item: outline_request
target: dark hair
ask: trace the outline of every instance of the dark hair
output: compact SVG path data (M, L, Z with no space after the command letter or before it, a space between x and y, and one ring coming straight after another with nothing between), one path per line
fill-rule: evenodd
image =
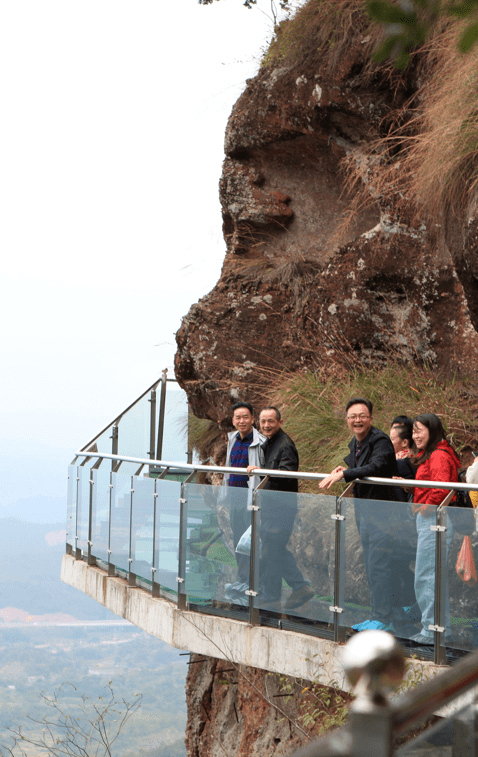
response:
M274 406L269 406L262 408L261 413L264 411L274 411L276 415L276 418L279 422L281 419L281 414L278 408Z
M346 406L345 410L346 414L350 408L354 405L358 404L362 404L366 406L371 416L373 412L373 405L371 401L367 399L356 397L349 400Z
M396 425L394 427L392 423L392 425L401 440L407 440L409 449L414 447L413 436L413 426L410 418L410 424Z
M411 418L407 416L403 415L399 415L392 420L391 427L395 425L404 426L408 428L413 429L413 423Z
M234 414L235 411L241 408L244 408L248 410L253 417L254 415L252 404L245 402L240 401L235 403L232 406L232 413Z
M419 458L415 457L412 461L416 466L428 460L436 449L439 442L446 440L445 430L439 417L432 413L425 413L415 417L413 420L413 427L417 422L425 426L429 431L429 439L423 454Z

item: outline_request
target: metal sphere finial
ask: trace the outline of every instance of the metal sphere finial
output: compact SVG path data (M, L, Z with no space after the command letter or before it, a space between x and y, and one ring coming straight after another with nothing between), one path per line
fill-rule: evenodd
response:
M354 709L368 710L387 705L386 694L398 686L402 681L405 671L405 655L402 647L392 635L384 631L376 630L368 630L359 633L351 638L344 648L342 656L343 667L358 698L354 701Z

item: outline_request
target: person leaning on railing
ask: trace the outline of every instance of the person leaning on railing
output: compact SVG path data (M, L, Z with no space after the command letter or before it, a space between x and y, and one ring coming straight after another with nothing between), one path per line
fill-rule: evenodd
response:
M394 501L394 487L357 482L354 486L354 509L357 526L362 546L366 575L370 591L372 610L371 618L351 627L356 631L371 630L393 630L392 622L393 608L398 600L395 588L397 577L393 560L393 541L391 537L387 517L391 513L387 509L387 516L381 516L382 507L374 505L373 500ZM338 466L320 484L320 488L330 488L334 483L344 480L348 483L354 480L369 477L393 478L398 472L394 449L389 437L382 431L372 425L373 404L367 399L353 398L346 404L346 420L353 437L349 445L350 452L344 460L348 467Z
M413 497L413 510L416 515L416 524L418 537L415 570L415 594L421 613L422 630L410 638L415 642L426 645L434 645L434 632L428 628L435 624L435 563L436 533L430 529L436 512L435 508L442 502L447 490L415 487ZM460 462L455 452L446 439L445 433L441 420L434 413L424 413L413 419L413 439L418 451L413 463L417 466L415 480L449 482L458 482L458 472ZM448 588L446 586L444 616L445 640L451 640L451 633ZM446 536L446 562L448 558L454 531L452 521L448 517Z

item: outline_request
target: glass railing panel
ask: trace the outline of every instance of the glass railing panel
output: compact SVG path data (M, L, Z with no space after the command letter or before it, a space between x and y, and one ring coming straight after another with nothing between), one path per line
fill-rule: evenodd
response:
M247 532L251 524L251 511L247 509L251 494L251 490L242 488L189 484L185 486L186 564L185 589L190 603L209 604L214 601L245 606L249 606L249 599L245 592L249 587L250 544L248 555ZM235 550L243 536L243 548L239 551Z
M131 505L131 477L120 473L111 473L111 480L112 485L111 494L111 501L110 554L110 562L120 569L129 571L130 527Z
M77 533L78 537L77 544L77 548L81 549L86 554L88 550L89 518L90 494L90 482L91 472L90 468L83 466L78 466L78 498L77 521Z
M416 518L409 503L355 499L349 499L347 503L345 559L344 611L342 621L345 626L360 630L376 627L388 629L398 637L407 639L420 632L421 626L420 622L421 612L417 604L415 593L415 564L417 552L417 531ZM429 542L426 532L433 534L428 528L435 523L433 512L424 527L426 542L425 571L430 591L434 586L434 542ZM432 563L431 575L426 569L428 559Z
M94 442L87 447L87 449L103 453L112 454L112 426L111 426L103 432ZM101 465L111 465L111 463L106 461Z
M149 458L150 444L150 433L151 411L150 392L149 392L141 399L122 416L118 423L118 454L120 455L141 458Z
M180 512L181 484L175 481L162 480L156 480L156 513L155 520L154 581L175 594L178 590L179 560Z
M163 444L162 449L162 459L167 461L176 462L186 462L187 458L187 436L188 406L186 393L182 390L176 382L168 382L167 387L164 420Z
M76 533L77 494L77 465L70 465L68 469L67 506L66 535L66 543L75 549L76 543L75 539Z
M440 625L445 628L445 646L469 651L478 648L478 591L475 560L478 560L478 535L476 527L475 511L471 508L447 507L443 524L447 527L446 552L442 549L442 593Z
M92 555L108 563L109 535L110 499L111 489L110 491L111 475L108 465L102 464L105 465L92 471L93 488L92 499L92 531L91 535L92 547Z
M151 570L153 563L154 514L155 496L155 483L154 479L138 477L133 477L132 513L131 544L131 556L132 560L131 567L132 572L144 579L151 580Z
M329 608L334 605L335 523L331 516L336 512L336 497L312 494L298 494L280 491L260 490L256 496L256 503L260 508L260 556L256 564L256 579L254 583L258 595L254 604L261 609L328 623L333 622L333 616Z

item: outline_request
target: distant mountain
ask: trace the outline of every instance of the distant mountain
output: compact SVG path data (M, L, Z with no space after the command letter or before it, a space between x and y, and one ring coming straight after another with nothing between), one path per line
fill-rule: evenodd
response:
M0 520L0 609L10 607L22 610L31 615L42 615L58 613L71 616L80 620L99 620L116 619L115 615L89 597L60 581L61 558L65 550L65 540L61 538L65 523L36 523L10 518Z

